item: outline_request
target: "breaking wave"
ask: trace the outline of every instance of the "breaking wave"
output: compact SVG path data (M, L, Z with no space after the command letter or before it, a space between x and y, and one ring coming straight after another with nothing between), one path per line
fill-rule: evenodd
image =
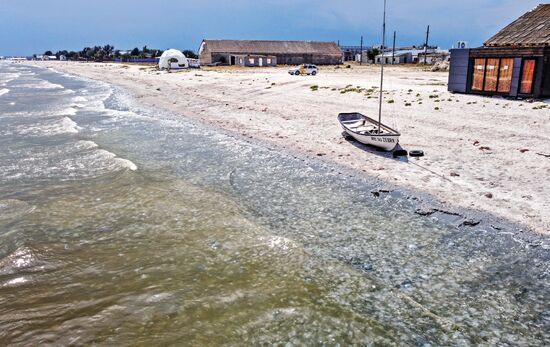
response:
M62 119L48 120L43 122L21 125L16 127L14 133L19 135L42 136L65 134L71 134L78 133L81 128L71 118L67 117L63 117Z

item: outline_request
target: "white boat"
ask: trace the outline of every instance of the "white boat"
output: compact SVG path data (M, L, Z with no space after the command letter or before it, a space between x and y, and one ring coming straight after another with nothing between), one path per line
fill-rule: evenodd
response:
M400 134L399 132L381 123L382 114L383 92L384 68L384 59L381 59L381 71L378 121L358 113L339 113L338 119L345 132L352 137L363 144L375 146L387 151L391 151L398 145ZM385 47L386 21L386 0L384 0L383 29L381 48Z
M387 151L393 150L399 142L400 133L397 131L373 119L356 112L354 113L341 113L338 115L338 119L344 130L347 134L363 144L375 146Z

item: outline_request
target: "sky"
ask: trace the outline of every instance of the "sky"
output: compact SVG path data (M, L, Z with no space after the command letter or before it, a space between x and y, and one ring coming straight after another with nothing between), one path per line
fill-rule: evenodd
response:
M361 35L367 45L380 44L383 0L231 0L225 1L153 0L0 0L0 56L41 54L48 50L79 50L87 46L112 44L118 49L129 49L146 45L150 48L166 49L172 48L197 50L202 38L217 39L250 39L339 41L343 45L359 45ZM388 0L387 28L390 45L393 31L397 31L397 45L423 44L427 25L431 28L430 43L449 49L459 41L468 41L471 47L480 45L507 24L545 0Z

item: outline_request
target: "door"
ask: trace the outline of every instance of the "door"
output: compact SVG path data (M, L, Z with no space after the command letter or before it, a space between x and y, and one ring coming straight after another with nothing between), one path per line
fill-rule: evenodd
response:
M263 66L263 59L261 56L259 59L259 65L260 67Z
M520 82L520 94L532 94L533 92L534 81L536 64L536 59L524 59L522 67L522 72Z

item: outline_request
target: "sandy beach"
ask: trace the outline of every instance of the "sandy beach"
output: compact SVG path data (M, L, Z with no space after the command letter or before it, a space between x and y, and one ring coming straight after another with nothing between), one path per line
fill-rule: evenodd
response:
M446 205L483 211L521 224L537 233L550 234L550 187L545 180L550 174L550 107L544 103L447 93L447 73L424 71L415 67L388 67L386 76L384 108L384 122L402 132L400 143L407 150L419 149L425 151L426 157L397 160L386 154L345 140L336 118L339 112L359 112L376 117L378 104L379 67L370 66L322 67L318 76L290 76L286 67L270 68L217 68L169 73L145 66L96 63L41 62L36 64L68 73L108 82L123 88L144 104L156 107L294 152L298 152L349 168L411 190L429 193Z

